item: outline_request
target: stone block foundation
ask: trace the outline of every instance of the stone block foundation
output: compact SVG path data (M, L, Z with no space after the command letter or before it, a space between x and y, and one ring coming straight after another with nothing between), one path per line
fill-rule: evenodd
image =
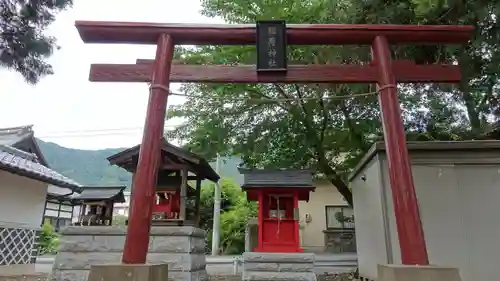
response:
M91 265L120 264L125 241L126 229L121 227L99 226L71 226L61 230L60 248L55 260L50 279L52 281L87 281ZM151 227L147 264L168 264L168 275L170 280L177 281L204 281L208 279L206 271L206 261L204 251L205 241L205 231L194 227L184 226Z
M316 275L314 272L315 255L311 253L271 253L245 252L243 255L243 268L242 281L316 281Z

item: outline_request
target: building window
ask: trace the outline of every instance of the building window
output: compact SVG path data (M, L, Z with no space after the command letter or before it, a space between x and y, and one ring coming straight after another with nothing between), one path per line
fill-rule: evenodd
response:
M67 218L48 217L45 217L44 222L47 223L51 224L55 231L59 231L63 227L71 225L71 219Z
M325 206L326 214L326 225L327 229L354 229L354 214L353 209L349 206Z

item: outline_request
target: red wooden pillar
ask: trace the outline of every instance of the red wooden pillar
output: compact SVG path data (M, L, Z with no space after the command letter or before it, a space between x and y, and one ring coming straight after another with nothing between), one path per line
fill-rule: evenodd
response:
M299 223L300 219L297 217L295 217L296 213L295 212L296 208L298 211L299 207L299 191L295 190L293 194L293 199L292 217L294 220L294 235L296 243L296 251L299 252L303 252L303 249L301 249L300 241L300 227Z
M402 263L413 265L425 265L429 264L424 236L419 213L418 202L416 196L406 142L405 134L401 116L400 103L398 97L396 85L396 80L391 68L391 56L388 42L385 37L379 36L375 38L372 47L372 57L378 68L379 76L378 86L380 90L379 97L387 156L388 156L388 163L390 182L392 193L397 229L401 253Z
M140 147L139 158L137 167L133 182L133 191L131 195L131 206L122 262L128 264L141 264L145 263L148 249L150 226L151 226L153 202L156 190L156 185L165 118L165 114L169 91L171 64L173 58L174 48L173 40L169 35L163 34L158 39L152 82L147 109L146 118L142 142Z
M263 236L264 222L264 195L262 189L258 191L258 247L257 245L258 251L261 251L263 247L263 242L264 234ZM266 211L269 213L269 210Z

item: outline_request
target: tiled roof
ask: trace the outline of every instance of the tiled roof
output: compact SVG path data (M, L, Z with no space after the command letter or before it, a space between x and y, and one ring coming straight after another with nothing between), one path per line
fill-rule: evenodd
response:
M25 152L8 145L0 145L0 169L36 180L62 187L65 187L73 189L80 189L81 185L78 183L39 163L38 162L35 155L30 153Z
M172 145L163 138L162 151L166 153L173 162L188 163L193 168L192 172L203 179L208 179L216 183L221 177L218 175L204 158L185 149ZM140 145L138 145L113 155L107 158L111 165L116 165L130 171L135 171L137 165L138 157L140 150Z
M36 162L40 163L49 168L49 166L40 149L36 140L34 136L33 125L27 125L25 126L14 127L6 128L0 128L0 145L5 145L20 149L25 151L25 145L32 146L38 158Z
M104 186L100 187L94 186L86 186L88 187L83 187L83 191L79 194L72 195L72 200L80 200L84 201L95 200L113 200L118 203L124 203L125 201L123 192L127 186Z
M33 136L32 125L27 125L29 126L25 126L6 128L1 128L0 131L0 145L6 145L13 146L17 143L29 137Z

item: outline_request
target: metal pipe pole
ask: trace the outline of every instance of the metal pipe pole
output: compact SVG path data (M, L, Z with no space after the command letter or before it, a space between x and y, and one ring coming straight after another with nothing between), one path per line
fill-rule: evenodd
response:
M212 256L214 256L218 255L219 251L220 233L220 216L221 194L221 189L218 181L215 185L214 196L214 203L213 224L212 247ZM219 174L220 166L220 158L219 154L217 154L216 161L216 170L217 174Z

